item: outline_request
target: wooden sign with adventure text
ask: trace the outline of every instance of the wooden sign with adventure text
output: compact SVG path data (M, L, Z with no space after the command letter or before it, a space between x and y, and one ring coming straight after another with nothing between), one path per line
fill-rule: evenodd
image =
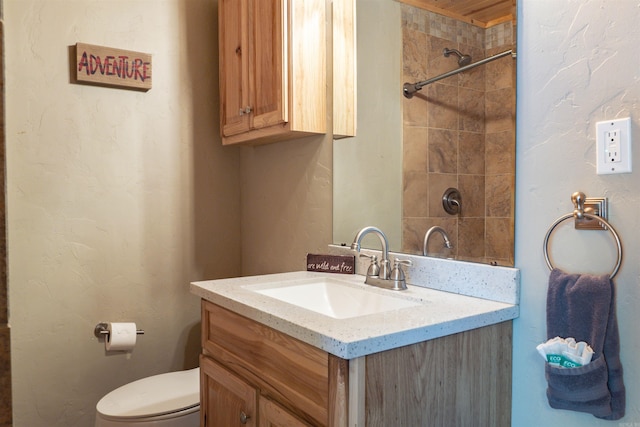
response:
M75 66L77 82L104 86L125 88L141 90L149 90L152 86L152 59L150 54L87 44L76 43L76 57Z
M351 274L355 274L355 256L324 255L316 254L307 254L307 271L325 272L332 273Z

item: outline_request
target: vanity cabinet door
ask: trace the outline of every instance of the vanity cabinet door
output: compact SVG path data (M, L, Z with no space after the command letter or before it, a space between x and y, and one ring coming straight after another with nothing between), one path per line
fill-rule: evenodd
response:
M274 402L264 397L260 397L259 405L260 417L259 427L310 427L311 425L300 420L296 417Z
M237 414L243 411L252 418L255 427L296 427L300 426L329 427L347 427L348 406L349 363L309 344L203 299L202 307L201 404L203 413L207 413L207 417L217 417L216 412L231 412L226 422L221 422L202 424L217 427L237 426ZM222 393L221 389L233 390L229 398ZM221 395L223 403L213 402ZM257 417L253 417L257 404L259 407Z
M258 394L256 389L222 367L209 358L201 356L200 360L201 378L201 425L205 427L244 427L256 427Z

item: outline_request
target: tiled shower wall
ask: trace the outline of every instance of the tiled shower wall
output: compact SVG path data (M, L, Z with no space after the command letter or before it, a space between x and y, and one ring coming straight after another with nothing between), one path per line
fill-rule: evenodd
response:
M5 179L5 151L4 98L4 22L2 16L2 4L0 0L0 178L1 182L0 189L0 427L8 427L12 425L12 413L10 355L10 330L8 324L7 272L6 263L7 258L6 247L6 228Z
M509 55L500 59L426 86L412 98L403 100L403 252L422 253L424 233L432 226L439 225L446 230L454 246L451 254L444 250L440 236L434 236L428 252L464 260L496 263L502 265L513 265L513 222L515 171L515 62ZM422 81L458 67L456 55L443 56L444 47L453 48L472 56L474 61L513 48L515 25L509 22L485 29L407 5L402 5L403 45L403 78L405 82ZM443 194L448 187L458 188L462 196L462 214L451 216L445 212L441 202Z

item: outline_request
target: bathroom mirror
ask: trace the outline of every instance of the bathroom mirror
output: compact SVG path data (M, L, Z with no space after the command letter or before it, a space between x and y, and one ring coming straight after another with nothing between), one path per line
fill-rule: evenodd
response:
M359 229L371 224L385 231L392 251L422 255L425 232L436 225L445 230L453 247L448 250L440 233L433 233L429 240L428 255L470 261L512 266L514 247L515 131L515 56L507 55L424 86L409 100L402 95L403 84L421 82L508 50L515 50L515 3L511 0L496 0L495 4L472 16L464 11L473 9L474 0L456 1L456 10L440 10L436 0L357 0L358 110L357 136L334 141L334 244L350 244ZM452 215L445 210L443 198L449 189L456 189L460 198L460 210ZM379 249L379 240L372 238L364 241L362 246Z

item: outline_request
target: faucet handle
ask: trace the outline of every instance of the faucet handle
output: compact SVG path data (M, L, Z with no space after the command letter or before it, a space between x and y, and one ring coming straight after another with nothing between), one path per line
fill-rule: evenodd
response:
M409 259L405 259L395 258L394 261L394 268L400 268L400 265L412 266L412 261Z
M368 258L371 260L371 264L370 264L366 274L368 278L369 277L379 277L380 271L380 267L378 263L377 256L375 255L370 255L361 253L360 252L359 257L363 257Z
M393 290L402 290L407 289L405 275L401 265L405 265L409 266L413 264L411 260L406 260L395 258L394 263L394 267L391 273L390 278L394 283Z

